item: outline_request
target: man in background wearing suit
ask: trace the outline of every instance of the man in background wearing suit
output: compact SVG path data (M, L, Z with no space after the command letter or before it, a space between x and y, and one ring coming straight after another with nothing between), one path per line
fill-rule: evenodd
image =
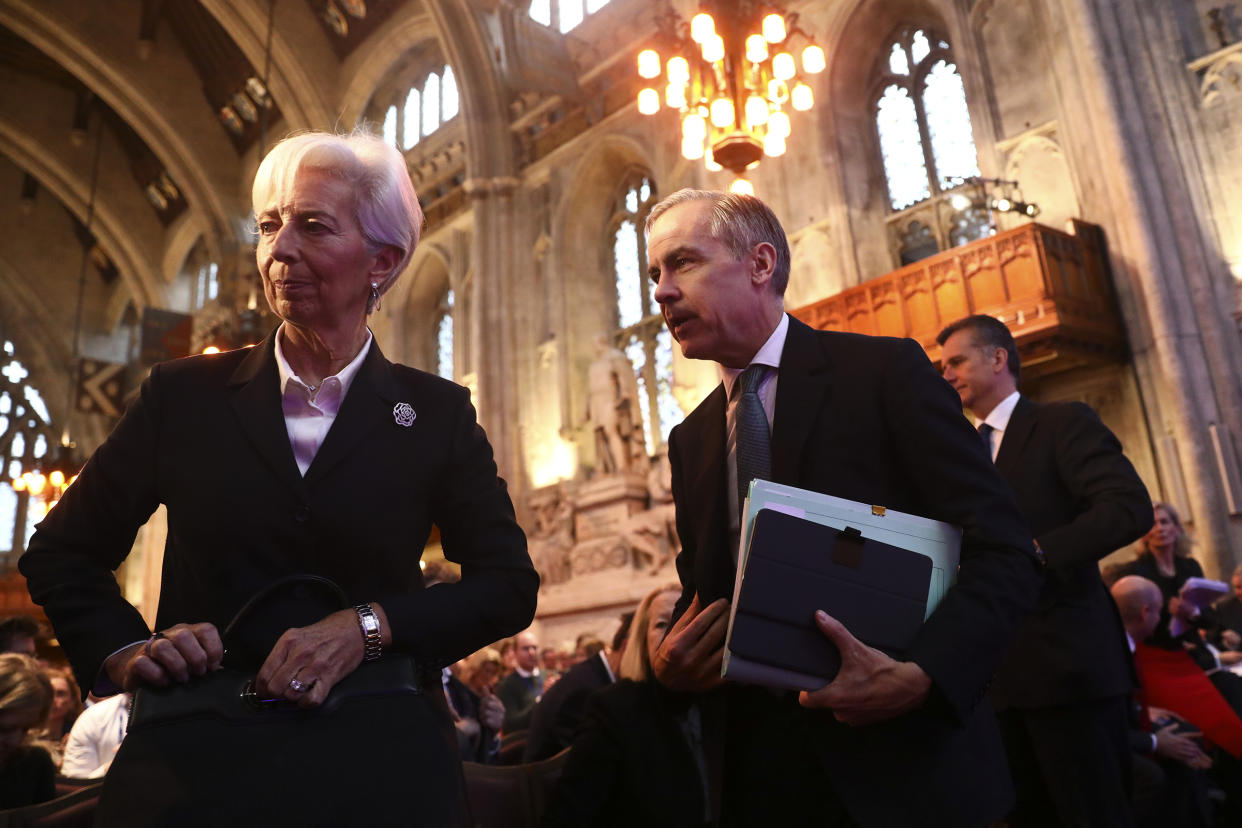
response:
M628 632L634 614L631 610L622 615L620 625L613 638L611 648L599 651L571 668L547 691L534 709L522 761L528 763L552 757L571 744L584 713L587 699L594 691L615 683Z
M1122 623L1098 572L1098 560L1144 535L1154 522L1150 497L1115 436L1084 403L1036 403L1018 394L1019 359L1016 345L1007 327L992 316L974 315L955 322L941 332L943 376L980 423L979 432L1031 528L1045 567L1038 605L1020 629L997 674L990 695L999 717L1018 798L1009 822L1015 827L1056 825L1093 826L1131 825L1128 806L1131 777L1127 705L1134 684Z
M654 207L647 222L649 271L666 323L687 358L719 362L724 380L670 435L669 448L678 532L684 545L676 563L683 590L674 614L678 619L652 660L657 679L686 710L690 733L699 715L711 822L727 826L983 825L1004 813L1012 799L995 721L982 700L985 685L1037 590L1038 570L1028 530L954 398L915 342L815 330L785 315L782 303L791 260L784 232L772 211L756 197L682 189ZM739 492L753 476L955 523L964 529L959 577L901 661L864 645L822 612L814 621L842 652L842 668L832 683L800 696L720 681L723 641L736 570ZM760 433L771 468L756 470L751 447Z

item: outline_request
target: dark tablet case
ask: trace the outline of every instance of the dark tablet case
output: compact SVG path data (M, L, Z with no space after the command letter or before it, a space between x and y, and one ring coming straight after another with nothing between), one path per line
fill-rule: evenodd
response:
M731 633L730 650L735 657L824 678L826 684L840 669L839 651L815 625L814 610L822 609L844 624L857 639L896 658L901 658L923 623L932 570L930 557L862 536L861 531L847 526L844 531L766 508L757 513Z

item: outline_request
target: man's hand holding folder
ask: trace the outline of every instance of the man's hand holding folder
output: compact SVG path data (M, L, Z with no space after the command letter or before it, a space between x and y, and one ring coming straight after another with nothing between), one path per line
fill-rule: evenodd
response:
M721 674L725 636L728 623L729 602L722 598L702 609L697 593L688 608L670 630L658 648L653 661L653 669L658 681L667 689L677 692L703 692L724 683Z
M820 609L815 614L815 621L820 630L840 651L841 667L834 679L819 690L800 692L799 701L804 707L831 709L837 720L850 725L863 725L887 720L920 706L927 700L931 686L930 677L916 663L898 661L858 640L839 622Z
M921 705L930 693L931 680L917 664L897 661L856 639L843 625L821 610L815 616L818 628L841 652L841 668L834 680L818 690L801 692L799 700L804 707L832 710L836 719L848 725L863 725L890 719ZM722 684L721 667L729 605L724 598L702 609L697 594L688 608L668 633L655 654L652 667L662 686L677 692L704 692Z

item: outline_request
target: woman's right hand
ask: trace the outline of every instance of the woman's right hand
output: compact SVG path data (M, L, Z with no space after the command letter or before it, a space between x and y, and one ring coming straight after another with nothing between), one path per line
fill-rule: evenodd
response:
M182 683L220 667L224 650L218 631L212 623L178 624L154 635L146 641L137 643L114 654L105 661L104 668L113 683L131 692L144 685L165 686L171 683Z

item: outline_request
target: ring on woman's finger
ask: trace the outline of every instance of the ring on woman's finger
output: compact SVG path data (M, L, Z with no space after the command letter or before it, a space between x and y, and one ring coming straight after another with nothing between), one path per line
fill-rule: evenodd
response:
M289 685L290 689L298 693L307 692L314 685L315 681L314 678L308 682L303 682L296 678L290 680Z
M151 648L154 642L165 637L164 632L155 632L146 642L141 653L149 658L151 657Z

